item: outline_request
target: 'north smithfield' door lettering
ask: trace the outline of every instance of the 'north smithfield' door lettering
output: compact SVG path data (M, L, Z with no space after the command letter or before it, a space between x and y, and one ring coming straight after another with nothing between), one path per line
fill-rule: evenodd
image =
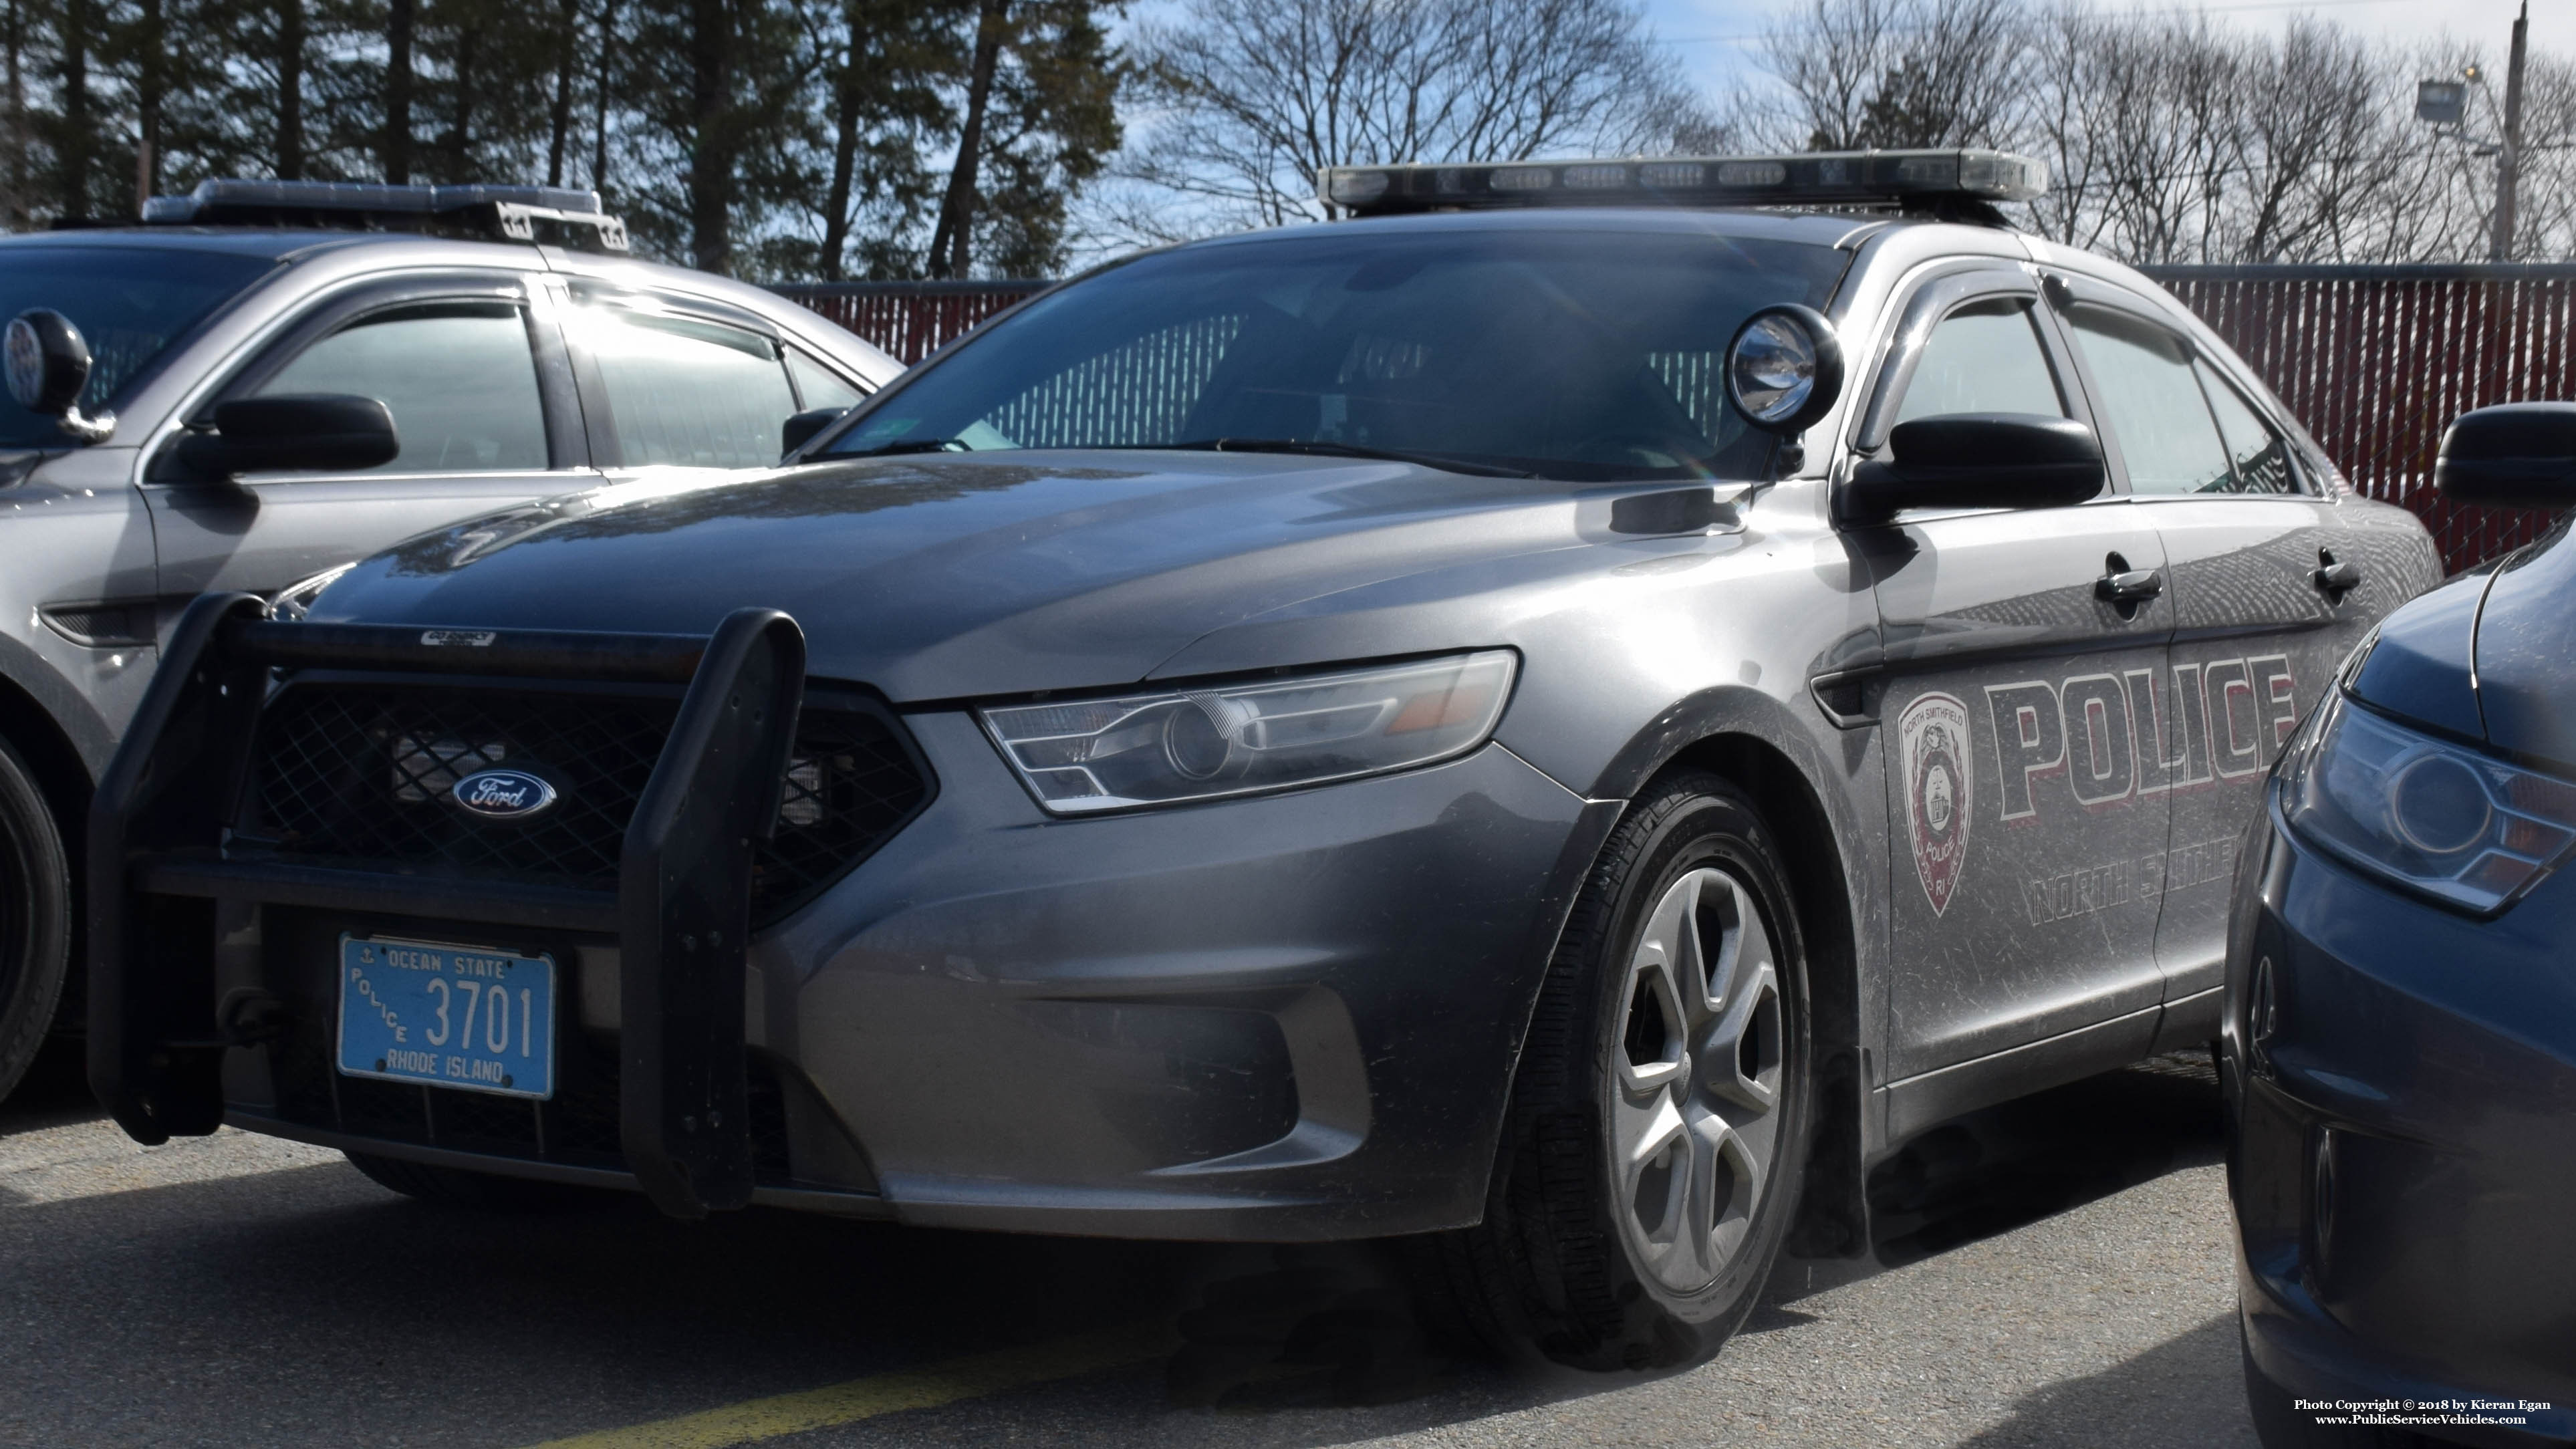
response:
M2038 813L2037 781L2062 775L2076 802L2089 808L2256 775L2267 767L2299 717L2293 674L2286 655L2268 655L2174 666L2170 696L2158 689L2154 671L2145 669L1989 685L1985 691L1994 731L2002 819L2030 818Z

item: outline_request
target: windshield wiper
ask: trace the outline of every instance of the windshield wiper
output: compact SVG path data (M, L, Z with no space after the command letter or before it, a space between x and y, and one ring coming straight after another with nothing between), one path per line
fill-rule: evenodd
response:
M1142 448L1226 452L1261 452L1398 461L1450 472L1477 476L1528 479L1538 475L1527 471L1478 462L1444 454L1384 449L1336 442L1261 438L1218 438L1163 444L1134 445Z

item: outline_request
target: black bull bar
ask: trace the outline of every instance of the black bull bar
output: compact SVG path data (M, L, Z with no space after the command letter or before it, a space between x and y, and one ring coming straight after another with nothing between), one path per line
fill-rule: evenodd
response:
M620 1139L631 1173L663 1212L688 1219L750 1203L754 1178L746 1079L746 960L754 847L773 833L804 686L804 636L789 615L769 609L738 609L706 637L270 622L257 596L209 593L190 604L94 797L88 842L89 1083L121 1128L143 1145L214 1132L224 1116L220 1061L229 1042L214 999L215 902L222 898L421 913L465 909L484 919L613 930L620 942ZM305 668L686 685L674 723L624 835L615 894L510 882L475 882L225 860L221 846L248 779L259 717L273 671Z

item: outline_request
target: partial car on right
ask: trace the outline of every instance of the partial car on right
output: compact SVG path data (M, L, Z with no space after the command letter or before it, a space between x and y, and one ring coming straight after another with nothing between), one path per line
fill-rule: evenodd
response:
M2283 753L2239 867L2221 1039L2248 1391L2265 1446L2566 1445L2576 1435L2576 973L2576 721L2576 553L2564 516L2539 539L2396 610L2358 647ZM2563 510L2576 504L2576 402L2498 406L2463 415L2445 435L2436 482L2455 503Z

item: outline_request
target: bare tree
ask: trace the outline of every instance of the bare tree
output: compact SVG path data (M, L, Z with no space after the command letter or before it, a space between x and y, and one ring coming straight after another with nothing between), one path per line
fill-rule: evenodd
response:
M2019 76L2038 31L2020 0L1808 0L1807 6L1765 32L1758 61L1780 84L1779 102L1757 115L1757 127L1775 146L1829 150L2010 144L2023 131L2024 87Z
M2114 12L2065 0L1908 0L1809 0L1766 37L1760 59L1774 84L1738 99L1733 110L1751 144L1781 149L1991 145L2030 151L2049 164L2052 185L2020 218L2041 235L2141 262L2440 260L2478 257L2493 202L2493 165L2460 136L2436 134L2411 114L2415 80L2457 72L2477 57L2440 45L2411 52L2371 45L2334 24L2304 19L2274 38L2222 27L2203 16ZM2552 57L2538 58L2528 88L2523 174L2531 227L2517 239L2519 258L2576 254L2576 71Z
M1323 166L1352 162L1394 163L1519 158L1574 149L1622 153L1671 150L1678 141L1710 139L1716 121L1651 43L1632 0L1187 0L1176 20L1137 26L1134 140L1112 171L1119 181L1100 225L1117 241L1143 242L1314 218L1314 175Z
M2241 115L2247 154L2258 163L2249 167L2226 250L2241 259L2261 262L2312 254L2314 240L2330 230L2335 213L2350 193L2356 158L2365 155L2379 139L2378 73L2365 46L2340 28L2305 19L2294 22L2274 53L2270 83L2247 88Z
M2530 60L2524 98L2523 140L2515 248L2517 260L2576 259L2576 68L2560 57L2533 55Z
M2050 12L2037 32L2031 52L2036 71L2048 80L2031 99L2022 144L2048 164L2051 187L2029 207L2034 229L2057 241L2089 249L2101 247L2109 225L2107 198L2119 156L2098 120L2096 101L2103 91L2103 74L2112 58L2105 44L2106 21L2096 13L2067 3Z

